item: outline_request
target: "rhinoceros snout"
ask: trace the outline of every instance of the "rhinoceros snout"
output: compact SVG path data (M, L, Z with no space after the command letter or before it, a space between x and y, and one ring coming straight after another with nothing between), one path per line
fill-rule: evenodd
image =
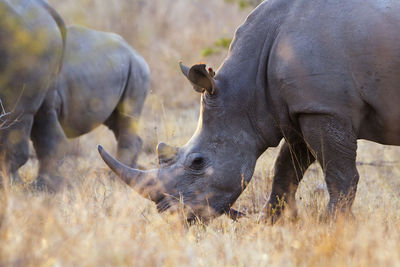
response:
M159 163L160 164L164 164L172 162L176 157L178 152L178 148L170 146L162 142L158 144L157 149L157 155Z

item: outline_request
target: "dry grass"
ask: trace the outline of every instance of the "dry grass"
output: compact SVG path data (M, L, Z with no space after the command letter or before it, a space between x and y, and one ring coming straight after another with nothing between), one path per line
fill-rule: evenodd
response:
M394 266L400 264L400 201L398 197L400 186L399 149L360 141L359 156L361 180L353 209L355 220L331 224L318 221L328 198L319 168L315 166L308 171L297 195L300 215L297 221L284 218L273 226L259 220L271 187L271 171L277 149L268 150L259 160L253 180L234 206L240 210L248 212L249 216L234 223L223 215L206 226L196 225L188 229L174 216L158 215L154 205L117 181L111 180L107 169L97 154L96 145L101 142L110 151L115 152L113 135L105 127L101 128L75 142L78 154L64 164L67 178L72 181L72 187L55 195L26 193L19 188L11 188L1 194L0 265L19 266L156 266L160 265L217 266L256 266L260 265L295 266ZM177 62L182 59L189 64L201 61L201 49L211 44L219 37L229 37L248 13L220 0L122 0L118 1L94 0L81 0L57 1L52 2L69 23L79 23L98 29L120 33L145 57L152 69L152 91L146 103L142 121L141 134L145 140L145 151L141 155L140 164L148 168L155 166L154 148L159 139L179 146L185 143L196 127L198 112L198 97L179 72ZM37 162L32 159L21 171L21 175L28 180L36 176ZM205 59L213 65L218 66L224 54Z

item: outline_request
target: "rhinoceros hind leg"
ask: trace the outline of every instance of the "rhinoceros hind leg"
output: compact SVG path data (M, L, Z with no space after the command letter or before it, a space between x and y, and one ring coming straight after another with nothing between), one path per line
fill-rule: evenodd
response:
M117 153L117 159L123 163L131 167L137 167L137 159L142 147L142 139L138 136L139 120L148 91L149 85L149 74L146 72L141 73L138 67L138 74L133 71L129 76L124 94L118 105L112 114L104 123L107 126L113 131L118 142Z
M339 213L343 215L347 215L351 213L351 206L355 198L359 176L356 166L357 137L354 133L350 120L338 118L337 116L321 115L301 115L300 120L301 128L306 141L311 148L322 168L324 173L330 199L327 208L328 217L335 217Z
M302 179L305 172L309 166L313 163L315 159L302 139L297 137L288 141L286 139L280 150L279 154L275 163L272 190L268 205L268 212L273 222L280 217L280 215L286 205L295 217L297 213L295 199L295 195L299 184Z
M137 167L137 159L142 147L142 140L138 135L139 121L147 94L148 94L150 83L150 73L146 63L141 60L139 60L135 57L129 69L129 73L128 78L123 96L115 110L109 119L105 123L114 133L117 139L118 144L117 151L117 159L123 163L131 167Z
M137 135L137 129L138 119L135 117L130 117L122 114L117 111L115 111L109 119L105 123L106 127L107 126L113 131L118 143L117 148L117 159L123 163L131 167L138 167L136 166L138 155L142 148L142 142L141 138Z
M55 110L49 109L45 103L36 115L31 135L32 141L40 164L38 177L32 186L36 189L54 192L59 190L63 183L63 179L59 172L59 168L65 157L67 150L68 141L59 122Z
M137 162L138 156L142 149L143 142L141 138L139 136L131 134L127 133L129 134L119 136L118 141L117 153L117 157L121 162L125 162L128 166L135 168L137 167Z

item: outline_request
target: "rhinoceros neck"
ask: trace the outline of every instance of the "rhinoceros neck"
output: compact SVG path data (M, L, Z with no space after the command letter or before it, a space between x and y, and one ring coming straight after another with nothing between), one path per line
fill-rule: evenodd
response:
M267 70L269 59L269 55L279 28L286 13L289 9L290 1L269 0L258 6L248 17L244 23L237 29L227 57L218 71L217 78L220 76L230 82L230 88L235 94L239 95L242 103L246 103L249 117L260 140L260 150L264 151L266 148L278 145L282 137L273 117L274 113L269 99Z

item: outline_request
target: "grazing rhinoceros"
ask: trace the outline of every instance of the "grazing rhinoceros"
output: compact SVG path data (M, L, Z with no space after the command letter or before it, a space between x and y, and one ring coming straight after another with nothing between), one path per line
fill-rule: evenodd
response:
M118 159L128 165L134 167L143 142L137 134L137 125L148 90L150 79L150 72L146 62L129 44L116 34L101 32L77 26L72 26L67 28L68 37L62 71L52 86L50 91L35 118L31 136L40 164L39 176L35 184L39 189L57 190L61 184L62 180L57 171L57 165L63 159L67 145L67 138L72 138L80 136L89 132L103 123L113 131L118 142Z
M394 0L267 0L257 7L237 31L227 58L214 77L207 72L204 65L196 65L190 68L181 68L196 90L201 93L201 113L197 130L189 142L182 148L173 148L163 144L158 144L158 157L161 164L160 169L145 171L130 168L115 160L100 147L100 153L107 164L128 184L142 194L157 203L160 212L177 206L180 200L187 206L189 219L195 216L205 219L218 215L229 209L250 181L257 158L269 147L277 146L281 139L285 139L276 162L271 195L268 203L278 216L280 212L278 201L283 200L294 209L295 194L297 187L309 165L317 160L323 169L330 198L327 209L329 214L349 211L354 199L359 176L356 167L357 139L366 139L383 144L400 145L400 1Z
M0 174L6 176L10 176L17 180L19 179L17 171L29 158L29 141L34 115L40 107L52 81L61 68L63 54L66 35L66 30L63 20L47 2L40 0L18 0L14 1L0 0L0 94L2 117L1 115L0 143L1 167Z

